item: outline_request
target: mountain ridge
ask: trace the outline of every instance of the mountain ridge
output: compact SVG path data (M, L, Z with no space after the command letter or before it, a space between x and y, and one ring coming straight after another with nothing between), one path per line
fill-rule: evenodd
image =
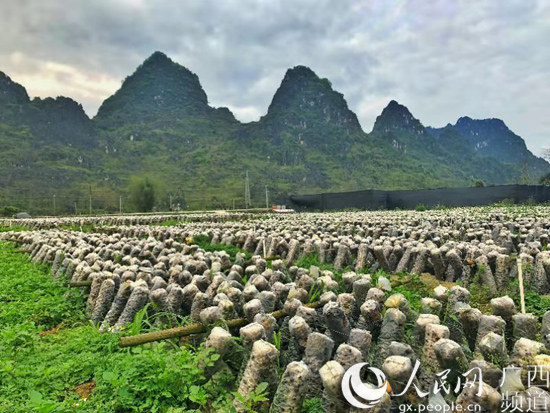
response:
M10 203L21 187L47 192L67 193L67 198L84 198L85 188L94 185L104 196L103 208L109 208L125 189L131 176L147 173L166 183L164 193L187 193L185 203L192 207L218 207L230 205L233 199L242 199L244 171L249 169L254 194L261 200L264 186L269 185L274 198L292 193L334 190L429 188L437 186L465 186L480 178L491 184L512 183L527 179L532 183L550 169L550 165L530 152L522 138L515 134L500 119L475 120L465 116L442 128L425 127L404 105L392 100L377 118L371 133L366 133L341 93L333 89L330 80L319 77L311 68L299 65L287 70L265 114L256 122L242 123L237 120L228 108L212 108L197 75L159 52L155 52L124 80L119 90L103 102L96 116L90 119L77 101L62 97L30 100L25 89L0 71L0 148L5 149L5 166L0 168L0 176L11 176L12 182L0 185L0 203Z
M212 113L221 113L218 109L209 106L207 96L197 75L186 68L174 62L162 52L155 52L144 61L134 72L124 80L119 90L104 101L93 119L103 124L114 121L116 125L123 121L155 121L159 117L165 118L169 116L192 116L207 117ZM227 119L235 118L229 110L225 108L221 111Z

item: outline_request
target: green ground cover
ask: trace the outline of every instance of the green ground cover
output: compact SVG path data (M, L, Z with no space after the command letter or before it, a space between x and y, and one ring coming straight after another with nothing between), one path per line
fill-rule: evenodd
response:
M33 264L11 244L0 242L0 412L193 412L234 412L232 404L238 382L239 358L225 363L224 367L211 377L205 377L204 367L214 364L219 356L196 344L201 340L186 340L184 345L173 340L126 349L118 348L118 334L100 334L97 328L90 323L84 313L86 296L78 289L72 289L52 279L47 266ZM393 287L386 295L401 293L406 297L412 312L419 314L421 297L432 296L433 288L440 283L433 276L402 274L389 275L380 271L372 275L374 285L380 276L389 277ZM338 292L343 292L342 275L348 268L336 272L330 264L320 263L316 255L299 258L295 264L305 268L315 265L320 269L332 271L339 284ZM550 297L528 292L526 296L527 310L541 317L550 304ZM471 285L472 304L490 314L489 294L476 282ZM236 247L222 244L210 244L207 237L198 237L192 241L208 251L226 251L234 259L236 254L243 251ZM153 327L143 310L123 334L136 334L162 326ZM246 408L250 411L266 411L268 404L265 394L259 387ZM310 413L321 411L323 399L316 397L304 401L301 412ZM511 282L505 292L514 298L519 309L517 282ZM406 325L406 341L413 346L412 325ZM320 291L310 290L310 301L317 301Z
M102 334L86 320L83 310L84 300L80 292L53 281L46 268L29 263L27 255L18 253L12 245L0 242L0 411L16 413L21 412L159 412L230 411L234 377L219 375L207 381L200 366L212 364L218 356L202 348L194 349L189 346L175 346L170 342L142 346L130 349L119 349L116 334Z

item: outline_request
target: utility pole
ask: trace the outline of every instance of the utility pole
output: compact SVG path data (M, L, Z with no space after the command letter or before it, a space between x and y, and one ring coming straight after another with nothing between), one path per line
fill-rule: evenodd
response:
M169 208L171 212L172 210L172 194L170 194L169 197Z
M119 195L119 213L122 214L122 197L123 196Z
M246 173L245 182L245 209L248 209L250 206L251 201L250 198L250 194L249 177L249 173L247 169Z
M235 199L233 199L233 210L235 210Z
M92 187L90 184L89 189L89 214L91 217L92 213Z
M75 215L78 215L77 207L77 203L75 200L74 205Z
M269 202L268 193L268 189L267 185L265 185L265 189L266 203L266 209L269 209Z
M53 197L53 207L54 215L56 215L56 194L54 194Z

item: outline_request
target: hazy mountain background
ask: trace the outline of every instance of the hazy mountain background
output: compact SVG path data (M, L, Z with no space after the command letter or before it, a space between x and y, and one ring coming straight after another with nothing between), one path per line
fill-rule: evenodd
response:
M238 122L228 108L211 108L198 76L157 51L124 80L120 89L103 103L95 117L89 120L80 104L69 98L30 99L24 87L0 71L0 205L12 205L37 213L52 213L54 193L57 213L87 210L91 187L94 209L117 211L121 195L126 210L128 185L131 177L147 174L160 183L159 208L166 208L171 194L173 203L189 208L242 206L244 202L244 175L249 170L253 206L265 206L265 188L267 184L272 200L283 199L287 194L368 189L407 189L470 185L480 179L489 184L535 183L550 170L550 164L529 152L523 139L515 134L499 119L475 120L465 116L440 129L426 127L401 104L391 101L377 119L370 134L363 131L355 114L349 108L343 95L333 89L330 80L319 78L310 68L299 66L289 69L274 96L266 114L258 122L244 123Z

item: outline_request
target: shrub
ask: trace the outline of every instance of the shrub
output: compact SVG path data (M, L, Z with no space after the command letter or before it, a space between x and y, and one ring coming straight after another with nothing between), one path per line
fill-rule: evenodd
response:
M151 212L154 206L157 193L157 184L151 177L147 176L141 177L132 177L129 188L131 203L138 212Z
M13 216L14 215L20 211L19 208L18 208L14 206L6 206L2 208L1 212L2 216L9 217Z

